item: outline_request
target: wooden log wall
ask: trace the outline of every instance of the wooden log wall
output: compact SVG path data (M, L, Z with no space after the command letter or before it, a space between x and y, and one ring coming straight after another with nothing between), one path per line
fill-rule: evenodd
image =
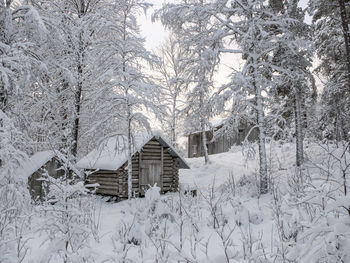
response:
M96 193L99 194L105 195L118 196L119 184L120 182L116 171L100 170L98 171L93 173L88 176L87 183L89 184L93 184L98 183L100 187L97 187Z
M177 191L179 178L178 171L178 160L170 155L168 148L163 147L157 140L151 140L143 147L141 153L137 153L133 156L132 163L132 190L135 196L139 196L140 192L139 178L140 174L140 162L147 160L163 160L162 175L162 192ZM127 164L125 164L116 171L101 170L89 175L87 183L96 183L100 184L96 192L98 194L117 196L119 200L127 198L128 193L127 189L128 185L128 181Z

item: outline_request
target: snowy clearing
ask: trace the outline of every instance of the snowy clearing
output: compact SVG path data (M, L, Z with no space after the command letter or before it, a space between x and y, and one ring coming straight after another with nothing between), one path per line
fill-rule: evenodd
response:
M198 189L197 197L175 193L169 193L161 197L154 188L146 198L135 199L118 203L106 202L107 198L96 197L93 215L97 228L95 239L91 238L89 248L81 251L80 257L85 257L96 262L158 262L214 262L244 262L254 257L261 258L263 255L271 259L275 257L277 234L273 216L273 199L271 194L258 196L258 187L255 182L257 163L255 157L248 160L243 153L242 147L232 147L230 152L210 156L211 164L205 165L203 158L187 159L192 169L180 171L180 183L183 188ZM40 262L48 260L50 252L53 248L42 242L48 237L44 232L36 232L45 220L45 216L41 211L33 217L32 229L34 233L29 241L30 247L25 262ZM292 168L288 164L293 155L294 147L288 144L283 146L274 145L270 147L275 169L280 171L279 175L287 175ZM180 211L180 196L183 212ZM230 182L234 177L235 183ZM215 181L215 188L211 187Z

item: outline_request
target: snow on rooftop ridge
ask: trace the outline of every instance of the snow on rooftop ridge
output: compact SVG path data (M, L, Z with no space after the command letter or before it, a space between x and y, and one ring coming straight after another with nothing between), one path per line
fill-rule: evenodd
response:
M120 135L111 137L102 142L98 148L93 150L87 155L77 162L76 167L83 169L97 169L116 170L126 162L128 158L128 154L127 135ZM149 141L152 137L152 135L148 133L137 134L133 137L132 150L133 154L141 150L142 146Z
M153 135L156 137L162 138L160 139L167 145L168 145L172 152L171 155L175 155L179 157L183 163L183 165L188 167L189 170L190 166L186 160L179 154L173 145L162 136L162 132L161 131L157 131L159 132L158 134L160 135Z
M76 166L81 169L87 169L96 170L100 169L109 170L116 170L120 168L123 164L127 162L128 157L127 138L125 135L120 135L118 136L110 137L102 143L100 145L98 148L93 150L83 158L77 162ZM171 149L173 155L178 156L185 165L189 167L185 160L179 155L173 146L165 140L160 131L156 131L151 133L141 133L133 135L132 151L132 155L140 151L145 144L154 137L159 140L160 140L165 144Z

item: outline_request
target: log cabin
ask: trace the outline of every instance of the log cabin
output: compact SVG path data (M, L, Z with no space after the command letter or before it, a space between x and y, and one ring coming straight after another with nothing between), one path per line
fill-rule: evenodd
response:
M134 196L138 197L142 197L149 186L156 184L161 189L161 193L178 190L179 180L179 169L189 169L188 164L166 140L161 135L136 135L133 137L132 150L132 191ZM97 186L95 192L97 194L111 196L118 200L122 200L128 198L128 161L126 136L117 136L108 139L106 142L101 144L99 148L92 151L77 163L77 167L85 170L87 187L93 186Z

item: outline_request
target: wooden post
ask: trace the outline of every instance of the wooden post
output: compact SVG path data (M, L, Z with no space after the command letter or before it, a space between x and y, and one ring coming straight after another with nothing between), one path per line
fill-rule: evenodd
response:
M163 146L160 147L161 155L161 177L160 175L161 179L160 177L161 184L160 189L161 187L161 194L163 191L163 185L164 169L164 153Z
M138 171L138 175L139 179L138 177L139 191L139 196L142 192L140 181L141 179L141 174L142 158L142 148L139 153L139 162Z

